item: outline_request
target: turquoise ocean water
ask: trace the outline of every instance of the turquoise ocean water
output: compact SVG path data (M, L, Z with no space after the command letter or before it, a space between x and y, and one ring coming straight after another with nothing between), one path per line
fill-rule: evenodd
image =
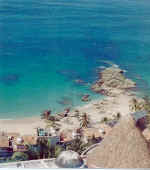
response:
M120 65L122 68L127 70L127 75L138 83L138 87L143 94L150 95L150 16L150 1L146 0L80 0L41 0L0 0L0 118L15 118L39 115L42 110L50 108L55 112L62 111L67 105L62 104L64 102L73 106L83 104L80 99L82 94L90 93L93 99L100 97L89 90L90 83L96 80L98 67L103 66L109 66L102 61L105 60ZM79 85L73 81L77 79L82 79L87 85Z

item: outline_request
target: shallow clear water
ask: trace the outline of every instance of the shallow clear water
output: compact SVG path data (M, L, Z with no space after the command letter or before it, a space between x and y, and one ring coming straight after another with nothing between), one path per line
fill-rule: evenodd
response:
M140 0L108 0L68 0L70 1L62 0L44 0L40 1L36 0L0 0L0 91L0 118L10 118L23 117L33 115L38 115L43 109L52 108L53 112L61 111L69 105L62 105L64 100L70 105L75 106L79 104L83 104L80 99L82 94L89 93L94 98L100 97L89 90L89 86L84 86L74 83L74 80L81 79L88 83L90 83L96 80L97 73L96 71L98 67L107 65L101 60L107 60L119 65L128 71L127 76L135 80L143 94L149 94L150 90L150 70L149 72L150 59L150 2L146 0L138 1Z

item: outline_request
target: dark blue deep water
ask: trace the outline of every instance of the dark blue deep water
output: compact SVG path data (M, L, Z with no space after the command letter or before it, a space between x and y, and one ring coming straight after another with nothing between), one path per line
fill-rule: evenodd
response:
M69 105L75 106L82 103L80 100L82 94L89 93L93 99L99 97L89 90L90 83L96 80L97 70L100 66L108 66L104 61L110 62L118 65L127 70L127 76L133 79L137 82L142 94L150 94L150 5L150 1L146 0L76 0L24 0L0 0L0 118L9 118L24 117L32 115L38 115L43 109L52 108L53 112L61 111ZM74 83L76 79L82 79L86 84L85 86Z

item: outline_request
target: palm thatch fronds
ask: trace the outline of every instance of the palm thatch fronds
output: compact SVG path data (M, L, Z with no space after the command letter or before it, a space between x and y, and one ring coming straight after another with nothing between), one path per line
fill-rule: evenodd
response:
M143 168L149 168L150 166L150 157L149 152L146 141L145 140L141 134L141 132L135 126L133 119L129 116L130 117L122 118L120 121L113 129L110 135L106 136L100 144L100 145L96 147L88 153L87 154L87 159L88 167L91 168Z

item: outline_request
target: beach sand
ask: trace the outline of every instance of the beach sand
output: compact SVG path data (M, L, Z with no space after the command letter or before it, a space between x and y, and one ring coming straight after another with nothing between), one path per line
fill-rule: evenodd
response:
M36 133L36 128L39 127L45 127L45 122L39 117L27 117L29 118L25 118L13 120L0 120L0 131L8 132L9 133L16 132L21 134L22 135L32 135Z
M110 118L115 114L119 113L123 116L130 114L129 106L130 104L130 100L134 97L126 94L122 94L115 97L105 97L104 99L100 100L95 100L88 103L83 106L79 107L77 107L73 110L77 109L78 109L80 113L87 113L90 118L90 122L91 122L93 127L95 127L99 126L101 120L105 117L110 117ZM41 120L40 117L28 117L30 118L25 118L13 120L0 120L0 131L9 132L9 133L14 132L20 133L22 135L32 135L36 133L36 128L39 127L44 128L45 124L44 120ZM60 126L62 130L73 129L71 130L78 128L80 125L79 120L75 117L69 117L74 114L74 110L70 114L70 116L66 118L62 118L60 122Z
M109 119L114 119L114 116L118 114L116 113L120 113L121 116L125 116L130 114L131 112L129 108L130 104L132 104L129 102L133 99L131 98L135 98L137 96L126 94L120 94L119 96L113 97L108 96L103 99L99 100L95 100L88 103L83 106L74 108L78 110L80 114L85 113L88 115L90 122L92 128L99 128L102 120L106 117ZM66 131L66 130L70 131L75 129L80 128L80 123L79 119L75 116L75 112L73 110L69 115L68 117L61 119L59 123L62 131Z
M85 105L78 107L73 108L71 112L69 113L67 117L61 118L58 122L59 129L63 131L64 130L74 130L78 128L80 128L80 119L82 116L82 114L86 113L88 117L90 122L90 126L93 128L98 128L100 125L102 121L105 118L112 120L115 118L118 113L122 116L125 116L131 113L130 108L131 101L134 97L138 100L135 93L132 91L126 90L135 87L135 83L131 80L125 78L121 69L115 67L111 67L104 70L104 71L100 73L100 77L96 84L91 87L95 91L101 91L105 92L105 98L103 99L95 100L85 103ZM29 118L20 119L12 120L0 120L0 131L11 132L17 132L21 134L22 135L28 134L32 135L36 133L36 128L39 127L44 128L46 125L44 121L39 118L41 117L31 117ZM80 111L79 112L79 116L76 115L76 110Z

